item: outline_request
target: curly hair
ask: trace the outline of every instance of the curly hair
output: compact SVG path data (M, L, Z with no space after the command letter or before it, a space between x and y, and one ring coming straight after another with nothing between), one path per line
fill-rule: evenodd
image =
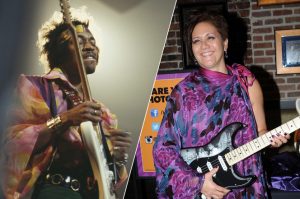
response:
M60 12L55 12L49 20L43 24L38 33L38 38L37 45L40 51L40 60L43 65L48 69L52 69L52 68L60 66L63 62L65 50L67 46L68 42L61 42L61 34L70 28L69 24L64 23L62 15ZM71 12L73 17L72 22L74 26L81 24L88 28L89 22L92 18L85 12L85 6L79 9L75 9L71 8Z
M207 22L213 25L217 30L220 34L222 38L225 42L226 39L228 39L228 24L226 20L223 16L216 12L210 11L204 11L204 12L198 15L192 16L186 30L185 36L186 35L187 48L189 56L192 58L194 58L193 52L192 49L192 34L194 29L196 25L202 22Z

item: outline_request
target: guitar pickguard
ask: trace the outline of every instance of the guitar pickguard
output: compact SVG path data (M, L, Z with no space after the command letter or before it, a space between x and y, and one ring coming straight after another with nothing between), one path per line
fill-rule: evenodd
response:
M196 159L203 158L211 157L221 153L223 151L227 148L232 148L231 145L231 136L230 132L229 132L225 131L227 132L221 133L216 137L216 138L212 140L212 142L202 147L194 148L181 149L181 154L184 160L189 164Z

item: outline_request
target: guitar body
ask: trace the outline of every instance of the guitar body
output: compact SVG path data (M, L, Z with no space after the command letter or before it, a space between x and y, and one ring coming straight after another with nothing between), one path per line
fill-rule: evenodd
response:
M109 170L106 159L105 154L104 148L102 142L100 142L101 137L99 135L98 131L93 128L97 128L97 126L93 126L92 122L88 121L86 122L81 123L80 127L81 131L81 136L85 144L86 148L92 168L94 176L97 181L98 188L99 194L99 199L115 199L116 197L114 192L112 183L114 178L114 173L110 170Z
M219 167L219 169L215 176L212 177L215 183L221 186L229 189L233 189L242 188L251 185L255 181L256 177L254 176L246 176L242 177L235 171L234 167L229 165L224 157L228 153L234 149L233 144L233 139L237 132L239 130L243 128L243 124L237 122L229 125L223 128L221 132L208 144L202 147L196 148L190 148L182 149L181 154L184 160L194 169L198 172L204 174L210 171L212 168Z

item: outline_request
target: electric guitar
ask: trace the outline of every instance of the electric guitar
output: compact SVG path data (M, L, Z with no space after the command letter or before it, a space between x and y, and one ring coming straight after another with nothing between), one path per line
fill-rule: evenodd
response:
M81 136L82 140L90 161L94 176L97 182L99 192L98 197L100 199L115 199L116 197L113 186L113 182L115 178L115 172L110 170L106 158L108 154L106 154L102 140L102 136L101 132L102 130L101 123L94 124L89 121L80 124ZM63 14L64 22L69 25L70 35L73 40L75 45L75 49L74 54L77 60L77 68L80 78L82 86L84 101L92 101L92 99L87 77L81 54L79 47L76 30L72 23L70 9L69 11L70 6L68 0L60 0L61 10Z
M255 180L257 176L241 176L235 172L234 165L244 159L263 149L271 144L272 136L286 133L290 134L300 128L300 115L284 124L245 144L237 148L233 148L233 141L236 133L240 130L245 127L242 123L237 122L230 124L222 129L218 135L208 144L202 147L181 149L181 155L188 165L189 165L199 173L205 174L214 168L219 166L219 169L213 177L214 182L219 185L228 189L235 189L245 187L251 185Z

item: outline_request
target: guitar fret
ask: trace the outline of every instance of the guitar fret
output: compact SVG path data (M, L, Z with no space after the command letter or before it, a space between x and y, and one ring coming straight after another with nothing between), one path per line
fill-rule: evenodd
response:
M247 154L252 154L253 150L251 143L250 142L246 144L248 149L249 149L249 153Z
M247 154L246 153L243 149L244 148L240 147L236 149L239 151L240 157L239 159L243 159Z
M260 139L255 139L254 141L256 144L256 148L259 149L261 148L261 144L260 141L259 143Z
M255 145L252 140L250 143L249 141L251 148L252 146L252 151L254 154L257 150Z
M262 139L266 147L267 146L270 144L270 139L268 139L268 137L267 133L266 133L262 135Z
M259 143L259 147L260 149L264 147L264 143L262 139L263 138L258 137L260 138L257 138L257 142Z
M232 161L236 162L236 153L235 155L236 150L232 150L234 151L231 151L232 157Z
M296 126L298 127L296 127L297 129L296 130L300 128L300 116L299 116L296 118L292 120L294 121Z
M231 160L231 155L232 154L229 153L225 154L225 159L228 161L226 162L230 162L232 159Z
M272 140L275 135L276 137L277 131L276 133L276 129L274 129L270 132L271 136L270 140Z
M236 149L232 152L234 152L234 160L237 161L239 160L239 156L237 154L237 149Z
M242 152L241 148L237 148L237 149L239 156L242 156L243 154L243 150Z
M261 148L263 148L269 145L269 142L265 142L264 137L265 139L265 136L262 136L257 138L260 142Z
M263 135L266 135L269 141L272 139L272 133L270 132L268 132Z
M292 132L296 130L297 129L295 124L294 121L290 121L289 120L288 125Z
M249 150L247 146L248 145L244 145L241 147L243 147L246 154L247 154Z
M257 140L253 140L252 143L254 147L254 148L256 151L259 146L257 146L258 144L257 145Z
M238 154L238 158L240 159L244 157L244 155L241 149L239 148L236 149Z
M287 124L284 124L280 127L282 127L284 133L289 133L287 134L291 133L290 129L289 129Z
M258 144L256 139L252 141L253 144L255 148L255 152L256 152L261 149L260 148L259 142Z
M278 127L275 129L277 134L276 135L276 136L283 135L283 132L280 125L279 127Z
M233 159L234 161L233 156L231 152L229 155L230 156L230 160L233 161Z
M233 150L232 153L235 160L237 156L236 154L236 150Z

